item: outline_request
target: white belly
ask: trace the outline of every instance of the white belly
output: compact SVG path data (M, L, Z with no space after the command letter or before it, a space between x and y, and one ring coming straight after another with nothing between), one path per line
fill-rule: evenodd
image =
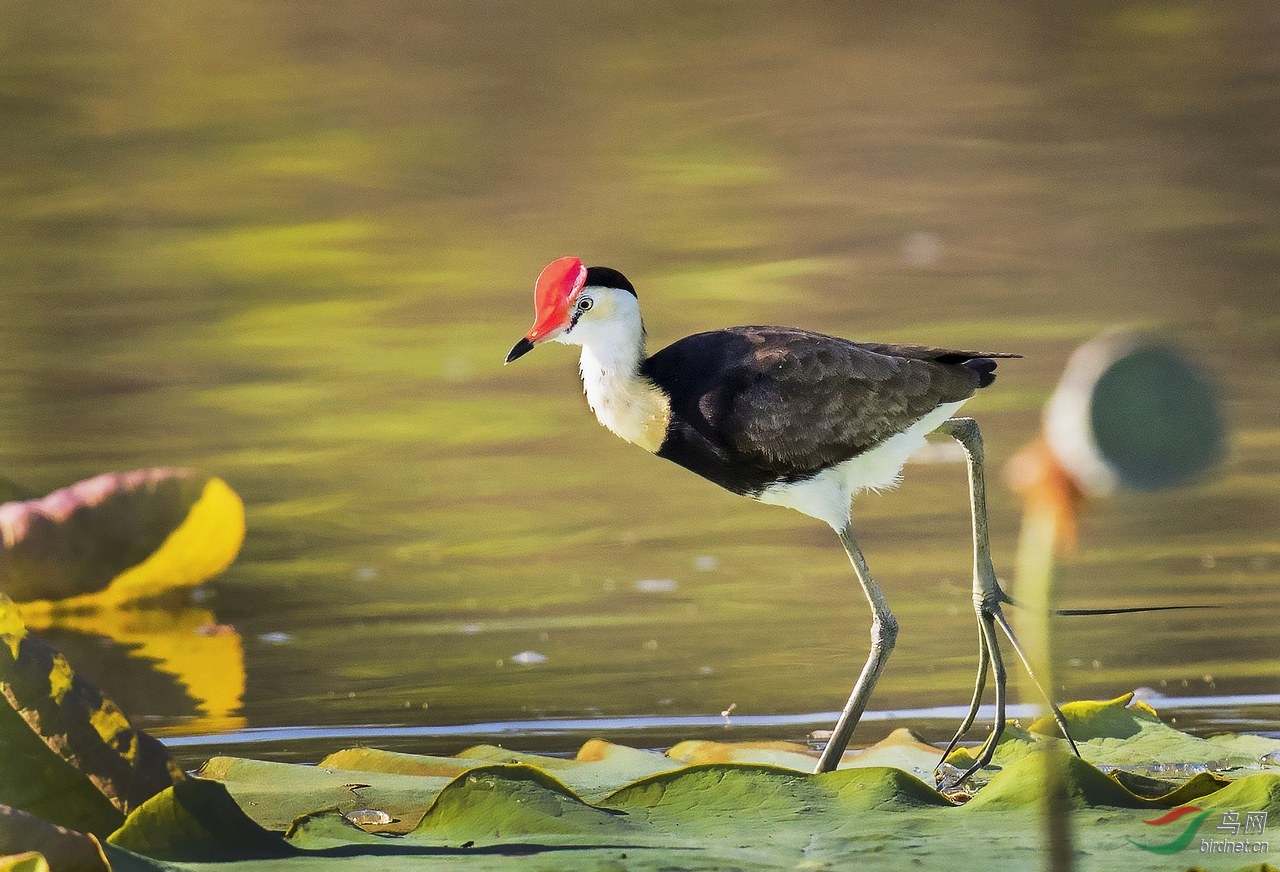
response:
M939 406L907 429L891 437L873 449L825 470L813 478L800 482L767 486L756 498L761 502L788 507L824 521L838 531L848 525L851 499L862 490L880 490L896 485L907 459L925 443L927 435L952 416L965 402L961 401Z

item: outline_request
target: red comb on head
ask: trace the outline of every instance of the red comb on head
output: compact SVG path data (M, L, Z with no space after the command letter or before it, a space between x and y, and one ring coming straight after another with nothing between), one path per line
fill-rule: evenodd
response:
M563 257L547 265L538 276L535 288L535 324L526 336L527 340L534 341L568 324L570 310L578 294L585 284L587 269L578 257Z

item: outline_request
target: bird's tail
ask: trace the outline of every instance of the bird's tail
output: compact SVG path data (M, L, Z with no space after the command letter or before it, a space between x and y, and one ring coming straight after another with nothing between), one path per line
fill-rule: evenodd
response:
M962 366L978 374L979 378L978 388L988 387L995 379L995 370L997 365L996 361L990 358L981 357L968 360L963 363Z
M972 371L978 375L979 379L978 388L988 387L995 379L995 370L997 366L997 359L1021 358L1022 355L1010 353L979 352L952 352L953 357L964 357L960 360L946 361L943 357L944 362L957 362L963 367Z

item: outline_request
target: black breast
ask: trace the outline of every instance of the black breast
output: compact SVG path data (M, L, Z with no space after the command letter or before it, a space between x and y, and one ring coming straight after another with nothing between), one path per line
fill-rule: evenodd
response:
M736 493L754 495L772 483L799 481L872 448L942 404L965 399L993 380L994 357L1009 357L915 346L870 345L791 328L742 327L692 335L649 357L641 371L671 397L671 421L658 454Z

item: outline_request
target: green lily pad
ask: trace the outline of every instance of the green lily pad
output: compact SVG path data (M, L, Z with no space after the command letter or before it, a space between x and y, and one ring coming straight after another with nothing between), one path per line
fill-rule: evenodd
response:
M1196 804L1209 808L1229 809L1240 811L1266 811L1270 816L1280 816L1280 774L1268 773L1257 773L1237 780L1219 790L1198 799Z
M154 796L131 813L120 828L107 839L109 844L158 860L210 861L284 857L296 851L277 834L269 832L252 821L237 805L223 785L209 780L187 778Z
M339 750L323 758L316 766L321 769L337 769L403 775L436 777L450 779L479 764L472 760L458 757L440 757L402 753L364 747Z
M343 814L361 809L374 809L386 813L395 822L381 829L391 832L406 832L416 826L426 810L452 778L433 775L422 775L340 769L326 763L316 766L304 766L227 757L214 757L199 770L200 777L215 780L224 785L241 808L261 826L274 830L284 830L297 818L320 809L334 809ZM463 766L463 772L479 764Z
M347 749L330 755L319 763L320 768L453 778L471 769L493 763L524 764L549 772L579 795L590 800L599 799L628 783L649 775L680 768L683 764L664 755L630 748L593 738L583 745L574 759L520 753L490 745L473 746L450 758L398 753L365 748Z
M50 872L50 867L45 856L35 851L27 851L20 854L0 856L0 872Z
M1151 778L1123 770L1117 769L1107 773L1130 792L1137 796L1154 800L1165 806L1174 807L1186 804L1219 790L1231 783L1229 779L1207 772L1198 773L1188 781L1179 784L1172 781Z
M927 784L908 772L892 767L862 767L822 774L816 777L828 789L834 791L843 809L850 812L864 812L876 810L901 810L929 807L952 807L952 803Z
M133 727L120 709L87 680L73 671L63 656L24 629L12 601L0 593L0 747L5 764L0 767L0 801L69 828L104 837L118 826L125 814L162 789L184 777L164 747L155 739Z
M420 868L446 868L466 857L469 869L518 869L536 857L549 869L592 869L735 868L747 869L838 868L900 869L904 862L948 866L960 858L982 857L985 869L1025 869L1041 862L1038 777L1009 769L985 806L971 804L972 812L954 808L927 785L898 769L861 767L815 776L774 767L739 764L699 765L642 779L596 804L587 803L548 773L509 763L472 770L450 783L413 833L392 841L354 829L335 812L321 812L301 818L289 835L293 845L313 851L312 862L344 862L343 869L376 868L368 864L393 857L413 857ZM1084 762L1064 756L1084 869L1166 869L1168 858L1145 854L1125 840L1141 832L1157 803L1140 800ZM1269 802L1271 776L1266 783L1223 798L1253 809ZM983 818L979 827L968 816L976 812Z
M1027 754L1001 770L963 807L966 812L1014 807L1035 808L1044 792L1044 755L1054 755L1063 771L1063 781L1069 807L1074 808L1104 806L1124 808L1148 808L1161 807L1158 801L1136 796L1116 781L1085 761L1058 747L1046 747L1037 753Z
M1065 704L1062 711L1083 758L1096 766L1108 769L1123 769L1140 775L1158 778L1189 778L1208 769L1221 773L1245 774L1260 769L1259 762L1263 756L1280 748L1280 741L1251 735L1222 735L1205 738L1189 735L1163 722L1152 708L1144 703L1131 703L1133 694L1129 693L1108 701L1082 701ZM990 768L995 770L1012 765L1047 744L1060 750L1067 748L1054 720L1047 717L1034 722L1029 730L1010 722L996 748ZM959 769L967 768L975 758L976 749L961 748L953 752L946 761Z
M1161 721L1155 710L1145 703L1131 703L1132 693L1104 702L1075 702L1063 707L1063 712L1073 736L1083 740L1081 754L1095 765L1130 768L1145 772L1156 762L1158 771L1186 771L1189 775L1202 766L1222 772L1236 770L1256 770L1260 757L1280 748L1280 741L1249 735L1222 735L1205 738L1189 735ZM1052 719L1042 719L1031 726L1032 732L1054 735L1057 731Z
M388 843L386 837L369 832L350 822L345 815L334 809L327 809L300 816L291 825L285 836L289 844L296 848L309 851L321 851L363 845L380 845Z
M190 864L231 872L270 872L292 864L343 872L372 872L412 861L414 868L521 870L532 862L557 870L770 869L900 869L905 864L948 867L976 856L991 870L1022 870L1041 863L1040 810L1044 794L1043 759L1054 754L1063 774L1081 869L1164 870L1166 855L1142 851L1148 821L1175 804L1280 815L1280 774L1256 773L1230 782L1207 773L1181 782L1122 771L1113 776L1068 753L1064 741L1011 724L996 754L995 775L960 809L929 784L937 751L904 731L846 757L839 770L813 776L807 747L780 743L682 743L665 756L592 739L570 760L480 745L448 758L351 748L328 756L318 767L218 757L205 764L199 778L181 777L139 805L130 790L104 792L76 768L81 759L54 753L22 718L51 700L84 697L72 713L111 727L125 759L137 763L151 739L127 726L122 714L82 688L70 669L26 632L7 600L0 603L0 688L32 705L0 708L0 740L46 767L31 778L71 777L46 807L96 800L106 809L105 827L122 815L108 795L131 811L102 847L116 869L152 869L151 862ZM1165 726L1148 710L1127 708L1125 699L1066 706L1068 717L1080 723L1086 754L1132 743L1127 759L1136 766L1143 748L1196 747L1205 742ZM788 765L735 762L689 763L697 759L749 760L759 756ZM118 782L142 795L146 779Z
M783 768L752 764L702 764L669 773L652 776L620 789L604 800L608 806L625 810L663 832L679 831L703 835L723 829L757 825L764 821L785 820L830 799L830 795L814 777ZM715 804L707 802L712 795Z
M448 840L476 840L539 834L587 834L595 837L628 832L633 824L617 811L590 805L548 773L525 764L500 764L477 768L460 775L442 790L413 833Z
M819 755L806 745L790 742L766 741L722 742L695 740L679 743L668 750L667 756L686 764L725 763L753 763L779 767L801 772L813 772ZM929 780L940 759L940 749L926 743L908 728L894 729L884 740L866 748L850 750L843 755L838 768L871 767L895 767Z

